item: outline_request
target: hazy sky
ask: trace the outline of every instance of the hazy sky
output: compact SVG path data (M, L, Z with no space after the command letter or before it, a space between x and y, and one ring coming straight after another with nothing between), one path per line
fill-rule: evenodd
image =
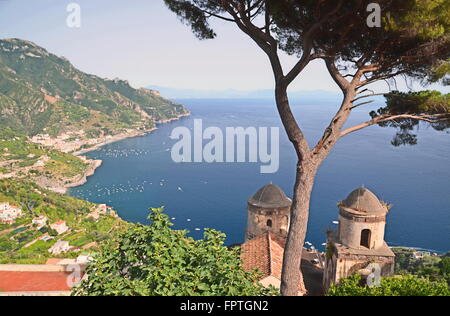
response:
M233 24L222 23L216 25L218 36L216 40L200 41L194 37L189 28L180 23L175 15L166 8L162 0L32 0L0 0L0 38L14 37L32 41L57 55L66 57L80 70L103 77L127 79L135 87L155 85L177 88L210 90L235 89L244 90L273 88L273 77L266 56L244 35ZM329 76L321 62L314 62L293 85L292 90L320 90L339 91ZM80 4L82 11L82 28L69 28L66 23L67 14L66 7L73 2ZM292 64L296 59L284 56L283 60L286 65ZM387 85L381 84L377 87L384 90Z

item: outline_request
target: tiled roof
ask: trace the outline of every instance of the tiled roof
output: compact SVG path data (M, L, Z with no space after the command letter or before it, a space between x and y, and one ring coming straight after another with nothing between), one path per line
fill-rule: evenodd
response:
M256 269L262 274L260 282L269 277L274 278L281 282L283 259L286 240L273 233L266 232L266 233L242 244L241 247L241 259L245 271L252 271ZM318 256L309 252L304 248L302 258L301 269L304 275L301 275L299 295L303 296L308 293L312 293L315 295L320 295L324 293L321 289L321 285L323 274L323 270L315 266L312 262ZM278 287L280 284L270 284Z
M68 286L67 281L70 276L70 273L62 272L26 272L4 271L0 271L0 292L50 292L69 291L72 289Z
M263 278L271 276L281 280L282 267L285 242L283 238L279 237L272 233L266 233L241 245L241 258L243 262L243 266L246 271L251 271L255 269L259 270L259 272L263 274Z

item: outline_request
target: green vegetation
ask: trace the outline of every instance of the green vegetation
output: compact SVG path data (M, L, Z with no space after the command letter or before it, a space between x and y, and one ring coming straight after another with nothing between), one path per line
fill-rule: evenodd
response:
M79 158L59 151L53 150L47 147L29 142L26 136L20 134L7 127L0 127L0 161L1 173L7 174L11 173L16 176L30 179L43 178L63 184L69 179L80 176L87 170L88 164Z
M338 285L333 285L328 294L328 296L450 296L450 290L445 282L431 281L431 280L410 275L406 276L383 278L379 287L375 287L361 286L362 280L361 276L357 275L354 275L349 278L341 281Z
M382 127L391 127L399 129L391 144L395 146L408 145L415 145L419 142L414 130L419 128L421 118L425 120L430 127L438 131L443 131L450 128L450 94L442 94L437 91L432 91L410 92L406 93L395 91L386 95L386 106L370 113L373 120L382 120L378 125ZM405 115L403 119L383 121L383 117L394 116Z
M450 296L450 256L423 255L423 258L415 259L414 256L415 250L410 248L392 248L396 255L396 272L397 276L382 279L380 287L369 287L364 285L360 275L354 275L347 279L343 280L337 285L333 285L328 294L330 296Z
M396 255L396 274L410 274L428 278L434 281L442 281L447 282L450 287L450 253L445 256L437 256L425 255L423 258L415 259L413 255L415 250L408 248L393 248Z
M9 127L23 134L30 136L42 133L46 133L52 136L56 136L64 132L83 130L97 136L108 134L116 134L128 128L139 129L146 129L153 128L158 121L169 119L188 112L183 106L172 102L159 96L155 91L144 89L134 89L126 81L118 80L108 80L84 73L78 70L66 59L55 56L44 49L30 42L18 39L8 39L0 41L0 125Z
M59 240L68 241L71 246L81 248L93 242L98 243L111 238L117 232L125 228L128 224L112 215L102 215L98 221L86 218L86 216L97 208L95 204L46 190L33 183L22 180L0 180L0 203L5 202L21 207L24 213L23 217L18 219L14 225L0 225L0 264L12 263L23 264L43 264L51 257L59 257L68 258L75 257L80 253L74 252L58 255L51 255L47 250ZM48 225L64 219L70 231L58 236ZM47 225L39 230L32 223L32 219L44 215L48 220ZM48 241L38 241L30 245L30 243L47 234L55 238ZM97 247L95 246L88 251L96 251Z
M104 246L101 252L88 268L89 279L82 282L81 286L73 291L73 295L108 296L223 296L249 296L276 295L276 291L272 289L265 289L257 282L258 277L256 272L250 273L245 272L242 268L238 249L231 250L224 246L225 235L213 230L206 230L203 240L196 240L186 237L187 231L179 231L171 229L172 225L167 215L163 213L162 209L153 209L150 218L152 222L151 226L133 225L126 231Z

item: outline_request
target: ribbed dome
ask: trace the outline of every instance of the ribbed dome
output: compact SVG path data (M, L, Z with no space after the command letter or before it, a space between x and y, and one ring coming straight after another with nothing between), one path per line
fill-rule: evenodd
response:
M292 202L285 194L282 189L277 186L273 184L269 184L260 189L254 196L249 199L249 203L254 206L265 208L281 208L290 206Z
M365 188L359 188L351 193L347 198L342 204L343 208L348 208L360 213L364 213L368 215L382 215L387 214L388 210L379 200L376 195L369 190Z

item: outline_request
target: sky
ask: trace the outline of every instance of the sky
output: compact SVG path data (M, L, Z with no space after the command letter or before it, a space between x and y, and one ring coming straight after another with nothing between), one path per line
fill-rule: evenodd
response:
M19 38L32 41L57 55L67 57L79 70L106 78L121 78L129 81L131 85L137 88L151 85L181 89L214 90L236 89L243 90L269 89L273 88L273 75L267 58L257 46L232 23L218 22L213 24L218 36L215 40L200 41L192 33L189 28L181 23L175 15L166 8L162 0L12 0L0 0L0 38ZM330 91L340 91L329 75L321 61L312 63L292 85L291 89L297 91L325 90ZM66 21L68 15L67 6L74 2L81 6L81 28L68 28ZM281 55L285 70L295 63L296 57ZM384 82L374 87L381 92L386 91L387 86ZM404 90L407 86L399 80L399 89ZM432 87L448 93L448 89L437 86Z

